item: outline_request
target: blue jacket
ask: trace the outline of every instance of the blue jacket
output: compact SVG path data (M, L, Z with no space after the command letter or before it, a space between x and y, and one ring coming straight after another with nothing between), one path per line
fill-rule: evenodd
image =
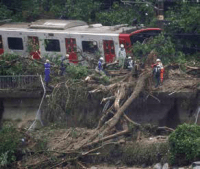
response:
M98 62L98 70L100 70L98 71L103 70L102 61L100 59Z

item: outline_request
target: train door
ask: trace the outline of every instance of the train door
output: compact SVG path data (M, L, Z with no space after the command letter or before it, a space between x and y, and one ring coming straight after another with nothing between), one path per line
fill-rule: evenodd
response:
M28 50L30 54L33 58L34 59L40 59L41 58L40 55L40 50L39 41L38 37L32 36L28 36Z
M75 38L67 38L65 39L66 47L66 51L68 55L69 53L69 62L72 63L77 64L78 62L78 57L76 51L77 53L77 49L76 40Z
M114 42L111 40L104 40L103 43L104 51L105 61L108 63L110 63L114 61L115 55L115 51Z
M0 34L0 54L3 54L4 53L3 44L2 36Z

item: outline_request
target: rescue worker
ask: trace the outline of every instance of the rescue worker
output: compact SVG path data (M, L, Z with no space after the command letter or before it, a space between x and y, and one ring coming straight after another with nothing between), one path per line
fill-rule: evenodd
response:
M103 69L103 64L104 58L102 57L101 56L98 62L98 64L95 70L99 73L102 74L104 74Z
M161 61L160 60L159 64L161 68L160 75L161 86L163 83L163 79L164 71L164 67Z
M45 77L46 87L48 87L48 84L50 80L50 68L51 66L49 60L47 59L44 65L45 67Z
M124 44L121 44L118 52L119 68L120 66L123 70L124 67L124 63L126 58L126 51L124 47Z
M134 67L133 72L135 73L133 73L135 76L135 78L138 78L139 70L140 67L139 66L140 61L138 60L139 61L135 60L134 63Z
M67 61L69 58L69 54L65 54L67 55L61 60L60 69L60 75L63 76L65 72L67 65L68 64Z
M163 83L163 78L164 68L162 63L160 59L157 59L156 62L157 63L152 65L152 66L154 69L153 70L153 74L155 78L156 82L155 88L157 88L160 84L161 86L162 81Z
M131 57L129 55L128 59L127 68L130 70L132 70L134 66L134 63Z

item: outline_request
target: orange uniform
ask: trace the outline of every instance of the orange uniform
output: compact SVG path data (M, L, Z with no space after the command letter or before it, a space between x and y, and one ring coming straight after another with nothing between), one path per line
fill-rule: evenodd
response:
M163 77L164 71L164 67L162 65L160 73L160 78L162 84L163 81Z
M162 83L163 82L164 68L162 63L161 62L157 62L159 63L153 64L150 66L153 68L158 65L160 65L161 69L160 74L160 82Z

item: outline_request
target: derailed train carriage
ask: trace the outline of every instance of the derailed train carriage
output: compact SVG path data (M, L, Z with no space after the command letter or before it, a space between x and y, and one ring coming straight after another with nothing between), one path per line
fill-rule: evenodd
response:
M13 52L21 55L22 56L32 55L36 60L41 56L55 57L59 55L62 56L69 54L69 61L76 64L79 60L77 52L82 51L83 54L93 54L98 51L102 57L104 57L105 61L109 63L114 61L120 46L120 44L124 44L126 51L129 52L130 46L131 48L136 41L143 42L147 38L158 35L162 30L159 28L149 28L134 26L129 27L125 24L121 25L109 26L103 26L100 24L93 24L89 25L85 22L76 20L40 20L30 23L8 23L0 25L0 54L7 52Z

